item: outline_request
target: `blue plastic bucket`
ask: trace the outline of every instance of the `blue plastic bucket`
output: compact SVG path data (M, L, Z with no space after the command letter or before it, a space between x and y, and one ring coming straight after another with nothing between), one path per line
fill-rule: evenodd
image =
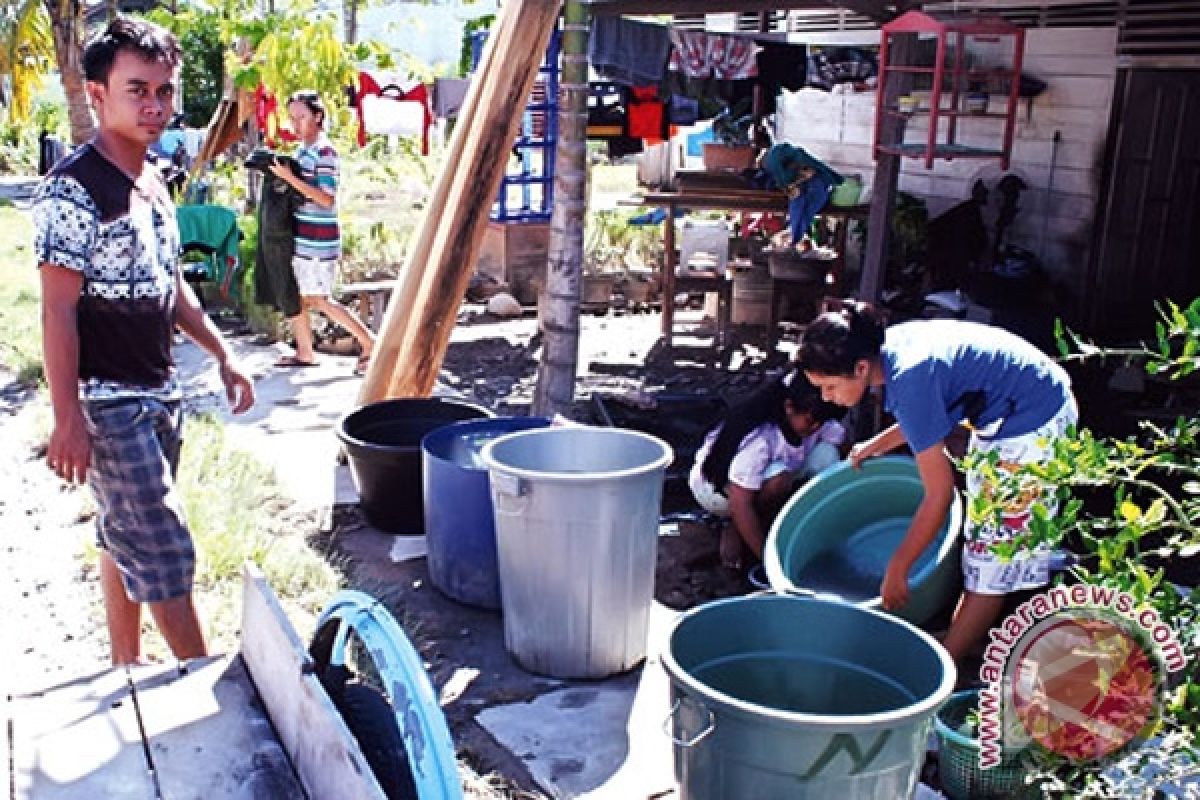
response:
M911 458L891 456L866 460L858 470L844 462L810 481L788 501L772 525L763 554L770 588L783 592L811 594L873 608L881 608L879 589L888 561L906 533L924 492L915 463ZM917 624L928 621L954 599L960 580L958 536L962 522L962 503L957 491L938 535L914 565L909 576L909 601L896 615Z
M733 798L836 798L840 800L870 800L911 797L921 767L933 714L953 690L956 674L950 655L928 635L896 617L846 604L801 597L763 594L708 603L678 617L661 660L671 680L673 707L668 721L683 800L726 800Z
M494 519L487 472L480 455L482 448L493 439L509 433L548 426L551 420L541 417L496 417L455 423L438 429L425 436L421 442L425 531L427 538L427 562L432 583L446 595L459 602L491 609L501 608Z

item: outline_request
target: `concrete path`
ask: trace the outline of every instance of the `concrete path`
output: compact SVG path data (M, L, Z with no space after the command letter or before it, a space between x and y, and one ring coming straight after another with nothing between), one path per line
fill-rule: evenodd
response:
M644 666L629 674L601 681L572 682L544 679L521 671L504 651L501 615L465 608L430 590L424 563L424 537L392 536L367 527L343 535L342 545L357 561L370 564L381 596L404 587L420 597L404 596L402 604L427 603L437 606L428 616L456 620L470 636L439 636L433 631L442 659L431 667L431 675L444 694L459 694L443 704L448 716L471 714L480 728L507 752L512 765L520 765L547 796L555 798L657 798L675 796L671 745L662 727L669 711L667 677L657 660L657 649L676 613L656 603L652 613L649 658ZM281 369L271 366L288 349L281 345L257 346L244 339L234 339L235 350L256 379L257 404L249 413L235 418L227 413L214 364L190 342L180 341L175 350L191 408L215 411L236 432L232 441L271 463L285 492L303 507L326 511L336 504L358 502L347 466L338 464L339 445L333 431L340 417L357 406L356 398L361 379L353 375L354 358L321 355L315 368ZM531 319L512 324L535 324Z

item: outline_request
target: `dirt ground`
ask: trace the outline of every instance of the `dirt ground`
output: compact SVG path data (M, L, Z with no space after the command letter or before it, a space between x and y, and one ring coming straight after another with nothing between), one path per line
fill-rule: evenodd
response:
M581 422L622 424L658 433L675 447L678 457L669 470L664 495L665 525L656 568L656 597L672 609L686 609L704 601L753 590L744 574L721 567L717 553L717 532L698 517L684 481L692 450L724 405L754 388L767 370L781 368L787 358L778 352L768 359L750 332L743 335L720 358L713 349L680 339L672 358L657 341L658 314L610 315L584 319L580 390L572 416ZM0 597L10 617L0 656L6 666L0 673L0 690L51 684L106 666L107 646L97 576L82 552L92 535L93 513L86 490L65 487L44 466L43 455L49 419L46 401L0 370ZM502 414L526 414L535 382L538 347L533 317L502 323L469 306L461 316L443 368L442 382ZM513 674L487 694L448 713L456 742L469 767L488 778L470 779L472 797L542 798L528 774L470 721L470 709L540 693L546 689L510 666ZM414 566L410 586L425 587L420 602L382 597L399 617L415 625L436 686L443 688L460 653L445 644L463 630L498 630L498 615L469 609L447 601L430 589L422 560ZM356 506L343 506L321 523L313 515L311 536L346 573L348 585L387 595L383 579L372 575L367 558L356 558L352 541L362 522ZM662 407L646 415L647 397L661 398ZM471 636L473 648L486 649L487 637ZM492 642L494 651L503 654L502 643ZM256 337L243 333L243 344Z

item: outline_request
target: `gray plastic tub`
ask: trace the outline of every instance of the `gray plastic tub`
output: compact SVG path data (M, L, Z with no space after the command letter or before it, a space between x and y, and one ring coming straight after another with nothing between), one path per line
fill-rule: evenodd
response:
M648 434L620 429L568 426L518 432L497 439L484 447L481 457L487 467L494 511L506 648L523 668L536 673L563 678L598 678L633 668L645 658L647 625L652 601L658 526L664 470L674 457L670 446Z
M950 696L957 675L947 652L928 635L908 623L885 614L843 603L800 597L766 594L711 602L678 617L661 660L672 682L671 736L675 745L675 766L683 800L805 799L874 800L911 797L924 759L927 737L936 710Z

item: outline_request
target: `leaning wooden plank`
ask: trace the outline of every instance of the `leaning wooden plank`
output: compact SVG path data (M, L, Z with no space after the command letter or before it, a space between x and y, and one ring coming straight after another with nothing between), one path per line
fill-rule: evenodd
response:
M19 800L153 800L155 792L145 757L125 669L112 669L34 693L14 696L11 702L13 749L14 797Z
M511 46L499 53L499 60L489 73L481 76L483 85L478 108L466 140L461 163L457 166L414 307L403 336L399 360L388 391L389 396L428 396L436 381L463 297L485 233L489 212L503 176L518 127L558 15L559 0L517 0L504 8L516 14L516 33Z
M403 337L415 304L439 220L445 211L447 196L456 172L460 170L465 143L478 109L483 82L479 77L487 75L496 66L496 52L503 52L514 34L514 14L506 5L501 11L496 26L487 39L482 55L459 112L455 129L411 245L404 268L396 281L397 286L385 310L381 331L359 393L359 403L364 404L378 401L385 397L403 345Z
M3 705L3 713L0 713L0 738L0 744L3 748L1 752L7 763L6 775L10 788L15 782L12 759L8 757L13 753L11 731L13 715L13 699L6 686L2 676L0 676L0 701Z
M287 755L283 749L240 657L228 655L192 660L182 676L178 669L142 676L135 674L135 690L146 736L163 797L172 800L253 800L257 798L300 798L304 793Z
M311 659L262 574L256 567L248 564L244 567L244 600L242 630L242 657L278 734L311 800L384 800L385 796L355 741L315 675L311 674Z

